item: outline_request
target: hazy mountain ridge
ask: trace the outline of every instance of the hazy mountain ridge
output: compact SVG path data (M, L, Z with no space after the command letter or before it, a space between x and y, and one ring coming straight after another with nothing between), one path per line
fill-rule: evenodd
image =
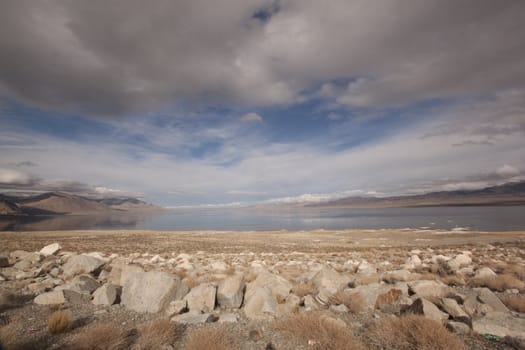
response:
M310 203L305 205L307 207L353 207L357 208L378 207L406 207L429 206L456 206L479 205L525 205L525 181L521 181L474 190L439 191L418 195L412 195L385 197L348 197L325 202Z
M115 198L93 199L62 192L50 192L33 196L23 197L19 197L11 195L0 195L0 215L53 215L74 214L78 215L115 213L126 211L148 211L159 210L163 209L135 198Z

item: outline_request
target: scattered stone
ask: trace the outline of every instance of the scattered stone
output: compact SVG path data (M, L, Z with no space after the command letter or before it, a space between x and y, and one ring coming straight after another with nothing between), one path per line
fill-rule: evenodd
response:
M8 257L4 256L0 256L0 268L4 267L8 267L9 265L9 261Z
M220 283L217 292L217 301L220 306L224 308L238 308L241 306L243 299L243 293L245 286L244 279L244 275L235 275L227 278Z
M183 313L187 308L187 302L184 298L184 300L177 300L171 301L166 310L165 314L169 317Z
M355 271L359 274L370 275L377 273L377 268L373 265L364 260L363 259L357 267L357 271Z
M320 308L320 307L319 303L315 301L314 297L311 295L306 295L303 300L304 307L306 311L310 311L319 310Z
M345 313L349 312L349 309L343 304L339 304L341 305L331 305L330 307L330 311L337 313Z
M224 271L228 269L229 267L225 262L221 261L215 261L210 264L209 265L210 269L213 270L220 271Z
M85 304L90 302L91 301L91 297L89 294L85 293L80 293L76 291L70 290L63 290L62 292L66 301L70 303L71 304Z
M134 274L128 278L122 290L121 304L132 310L139 312L146 312L155 313L160 311L166 307L170 301L174 299L181 284L180 280L165 272L151 271L152 272L138 273Z
M104 261L97 258L85 255L75 255L70 258L63 266L63 273L65 277L70 277L81 274L90 273L95 273L104 265Z
M424 298L441 298L446 296L449 291L449 287L443 283L439 281L423 280L418 281L408 282L409 289L412 293Z
M427 300L423 298L418 298L413 302L411 306L404 310L404 312L422 315L426 317L440 322L448 319L448 314L440 311L434 304Z
M271 291L273 296L275 300L285 300L292 288L292 284L284 278L280 276L271 273L263 269L258 275L256 279L252 282L247 284L245 296L245 299L249 299L260 287L267 287Z
M329 289L338 289L347 287L353 280L352 278L343 275L332 269L327 267L323 267L313 276L312 281L316 287L320 289L324 288Z
M96 290L94 291L93 296L93 304L98 305L102 305L109 306L117 303L119 296L120 292L119 288L115 285L108 283L106 283Z
M473 330L480 334L492 334L501 337L509 336L521 338L525 337L525 318L513 317L509 312L490 312L481 318L473 321Z
M55 243L48 245L43 248L40 250L40 254L41 254L47 257L47 256L54 255L60 251L60 249L62 249L61 245L58 243Z
M296 312L299 310L301 299L297 296L293 294L290 294L283 303L278 304L278 316L284 316L291 313Z
M467 254L463 253L458 255L454 258L448 261L447 264L452 271L456 271L460 268L464 266L469 265L472 263L472 258Z
M90 294L100 287L100 283L90 275L85 274L79 275L74 277L72 281L68 285L64 285L65 289L70 289L82 293L88 293Z
M66 302L66 300L62 291L53 291L45 293L39 295L34 299L34 303L36 304L43 305L57 305L62 304Z
M442 299L441 300L441 306L445 312L447 312L451 317L455 319L463 317L468 318L470 318L469 317L465 311L460 307L456 300L449 298L444 298Z
M239 319L237 315L233 313L221 313L219 316L218 324L219 323L237 323Z
M494 277L498 275L491 269L487 267L484 267L477 270L474 276L474 278L481 278Z
M277 315L277 303L269 287L263 286L265 287L260 287L253 291L249 297L247 297L244 308L244 312L249 319L267 319Z
M508 308L504 305L501 301L490 289L486 288L474 288L474 291L477 292L478 298L481 302L491 307L493 311L504 312L509 312Z
M388 272L383 275L383 280L384 280L390 283L394 282L403 281L411 281L416 279L419 275L411 272L405 269L399 269L401 270L396 270Z
M448 321L446 327L451 331L457 334L461 334L465 335L470 333L471 329L468 325L462 322L452 321Z
M217 316L210 313L199 314L185 313L187 314L177 315L171 318L171 321L174 322L187 325L195 324L212 323L217 321L218 317Z
M405 261L404 268L410 270L414 269L422 265L422 262L418 255L414 254Z
M215 306L216 296L216 286L210 283L205 283L191 289L189 293L185 297L187 302L188 308L191 313L208 313L213 311Z

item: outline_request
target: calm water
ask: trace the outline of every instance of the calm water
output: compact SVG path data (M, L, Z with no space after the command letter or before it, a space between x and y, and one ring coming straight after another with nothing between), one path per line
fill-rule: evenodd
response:
M16 219L0 217L0 230L60 230L83 229L141 229L164 230L274 230L351 229L410 228L428 227L438 229L450 229L458 227L489 231L502 230L525 230L525 206L508 206L506 207L450 207L359 209L329 208L272 210L220 209L180 209L162 213L134 215L102 216L63 216Z

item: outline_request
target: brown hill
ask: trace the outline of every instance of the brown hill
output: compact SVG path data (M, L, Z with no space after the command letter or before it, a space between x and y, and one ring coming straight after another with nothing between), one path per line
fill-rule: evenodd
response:
M36 210L34 209L61 214L92 214L107 213L113 211L113 209L106 205L93 200L78 196L60 192L53 192L21 200L20 203L24 210Z
M17 215L21 213L19 206L15 203L11 201L4 199L0 199L0 215Z

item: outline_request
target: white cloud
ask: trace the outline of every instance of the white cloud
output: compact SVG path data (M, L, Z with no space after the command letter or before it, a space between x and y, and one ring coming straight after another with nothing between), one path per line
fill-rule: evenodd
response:
M12 169L0 169L0 185L19 185L24 186L33 184L36 180L35 177L21 171Z
M497 174L502 177L511 177L519 175L520 173L519 169L516 168L507 164L502 165L504 166L499 167L496 171Z
M250 112L252 113L248 113L240 117L243 122L247 122L251 123L253 122L257 123L261 123L263 122L263 118L259 115L256 113Z

